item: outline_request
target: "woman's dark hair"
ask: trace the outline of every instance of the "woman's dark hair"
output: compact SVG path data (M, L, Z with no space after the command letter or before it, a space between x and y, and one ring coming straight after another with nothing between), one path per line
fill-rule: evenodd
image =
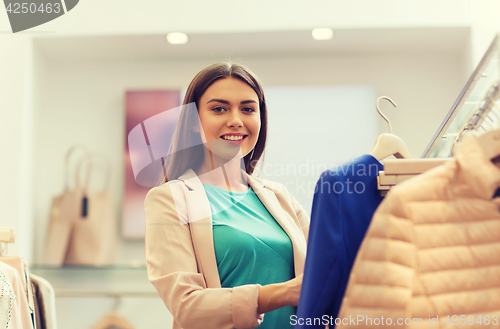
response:
M253 151L246 155L244 158L245 169L248 174L252 174L256 165L264 151L266 142L267 132L267 111L265 98L263 89L257 77L247 68L241 65L223 62L211 65L199 72L191 82L186 92L177 126L175 130L169 154L164 164L165 170L164 182L175 179L182 175L184 171L190 168L196 170L201 164L203 160L203 144L199 132L194 132L192 128L199 124L199 119L198 112L200 99L203 94L215 81L226 78L237 78L249 85L257 94L259 101L259 105L261 124L259 136ZM192 106L194 103L197 107L195 112Z

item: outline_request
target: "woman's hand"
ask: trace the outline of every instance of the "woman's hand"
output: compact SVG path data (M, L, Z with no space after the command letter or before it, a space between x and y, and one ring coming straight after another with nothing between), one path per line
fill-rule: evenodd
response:
M296 306L298 305L301 289L303 274L300 274L299 276L291 280L287 281L284 283L286 286L288 291L287 292L288 297L286 298L288 299L287 306L289 305Z
M258 313L267 313L279 308L286 306L296 306L298 305L302 282L302 274L291 280L281 283L271 284L259 287L258 308Z

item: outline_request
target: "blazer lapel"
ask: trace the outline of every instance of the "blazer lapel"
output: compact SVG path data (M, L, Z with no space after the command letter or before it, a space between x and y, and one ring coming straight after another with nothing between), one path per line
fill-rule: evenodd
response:
M208 288L220 288L221 286L215 253L213 239L213 234L211 210L208 198L201 182L194 171L190 169L178 179L183 181L187 187L186 199L190 230L193 244L200 272L204 275L206 283Z

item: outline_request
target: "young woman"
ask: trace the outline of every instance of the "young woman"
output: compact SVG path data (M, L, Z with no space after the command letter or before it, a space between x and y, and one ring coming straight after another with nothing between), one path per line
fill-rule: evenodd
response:
M298 304L305 258L309 223L309 217L295 199L281 184L265 181L252 176L255 165L264 151L267 133L267 109L262 87L255 75L240 65L219 62L200 71L188 87L172 144L171 155L165 164L166 168L165 184L151 190L145 199L146 222L146 252L148 276L174 318L173 328L229 329L234 328L292 328L290 317Z

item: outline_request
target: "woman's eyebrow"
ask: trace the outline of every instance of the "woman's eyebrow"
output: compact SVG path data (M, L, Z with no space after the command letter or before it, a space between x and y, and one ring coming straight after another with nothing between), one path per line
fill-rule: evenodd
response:
M217 102L225 104L229 104L229 101L221 99L212 99L208 101L207 104L211 102ZM240 104L257 103L256 101L252 100L243 100L245 101L241 101Z
M208 101L207 104L211 102L218 102L226 104L229 104L229 101L221 99L212 99Z

